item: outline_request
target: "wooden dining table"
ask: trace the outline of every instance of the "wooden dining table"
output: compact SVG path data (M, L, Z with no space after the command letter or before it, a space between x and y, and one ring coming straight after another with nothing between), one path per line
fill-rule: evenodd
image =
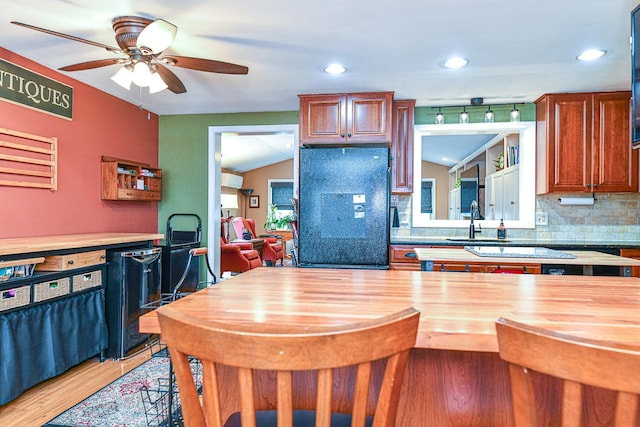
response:
M488 426L499 427L513 425L508 367L499 357L494 320L503 317L579 336L617 342L640 349L640 279L629 277L522 275L471 273L443 273L387 270L266 268L262 267L238 275L171 304L199 319L248 324L286 324L324 326L343 324L383 316L410 306L421 312L417 342L411 353L398 413L397 426L408 427ZM587 396L600 403L587 415L587 426L597 425L612 415L607 404L613 397L603 390L588 389ZM156 311L152 311L140 317L139 329L144 333L161 333ZM541 404L550 426L557 415L557 400L551 397ZM558 387L551 379L540 376L537 383L551 394ZM338 393L335 401L339 409L348 408L348 399ZM266 386L257 392L265 393L263 401L267 407L272 401ZM228 414L235 407L232 393L225 400ZM312 383L299 389L300 394L311 393Z

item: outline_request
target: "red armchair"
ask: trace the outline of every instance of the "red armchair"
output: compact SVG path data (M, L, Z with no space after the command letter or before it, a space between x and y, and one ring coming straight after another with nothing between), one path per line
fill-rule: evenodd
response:
M236 235L241 240L244 230L250 231L253 237L256 238L263 239L265 243L262 250L262 257L268 266L275 266L278 260L280 260L280 264L283 265L284 253L284 249L282 243L278 242L277 238L270 235L257 235L255 229L255 223L253 219L246 219L242 217L235 217L232 221Z
M262 266L262 260L258 251L253 249L253 245L250 243L227 243L224 237L221 237L220 246L221 257L220 260L220 270L221 275L225 272L239 273L247 271L254 268Z

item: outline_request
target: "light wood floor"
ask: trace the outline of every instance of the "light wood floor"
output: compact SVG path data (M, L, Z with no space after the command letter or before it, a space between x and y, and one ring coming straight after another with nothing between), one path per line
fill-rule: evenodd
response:
M0 407L0 427L39 427L56 416L142 363L151 357L151 352L147 349L136 354L124 360L115 361L108 359L101 363L97 357L89 360L71 369L59 376L37 385L23 393L20 397ZM154 350L158 350L157 345Z

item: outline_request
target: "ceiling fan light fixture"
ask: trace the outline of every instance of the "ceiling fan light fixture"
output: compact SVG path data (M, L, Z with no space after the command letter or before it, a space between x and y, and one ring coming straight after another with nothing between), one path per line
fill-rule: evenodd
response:
M132 78L133 83L141 87L148 87L150 83L151 77L151 71L147 63L142 61L138 61L140 62L136 62L133 69Z
M129 90L133 79L133 72L125 66L119 69L117 73L111 77L112 80L125 89Z
M177 30L176 26L162 19L157 19L145 27L140 33L137 38L136 45L144 55L155 54L163 51L168 48L176 36Z
M159 92L168 88L167 84L165 83L161 77L157 72L153 72L150 77L149 84L149 91L151 94Z

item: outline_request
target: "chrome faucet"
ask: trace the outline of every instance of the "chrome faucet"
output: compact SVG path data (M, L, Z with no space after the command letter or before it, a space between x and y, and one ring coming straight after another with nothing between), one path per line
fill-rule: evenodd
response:
M481 233L482 231L480 224L479 225L479 229L477 230L475 229L474 220L475 217L479 217L478 205L476 200L471 201L470 212L470 218L469 235L469 239L475 239L475 233Z

